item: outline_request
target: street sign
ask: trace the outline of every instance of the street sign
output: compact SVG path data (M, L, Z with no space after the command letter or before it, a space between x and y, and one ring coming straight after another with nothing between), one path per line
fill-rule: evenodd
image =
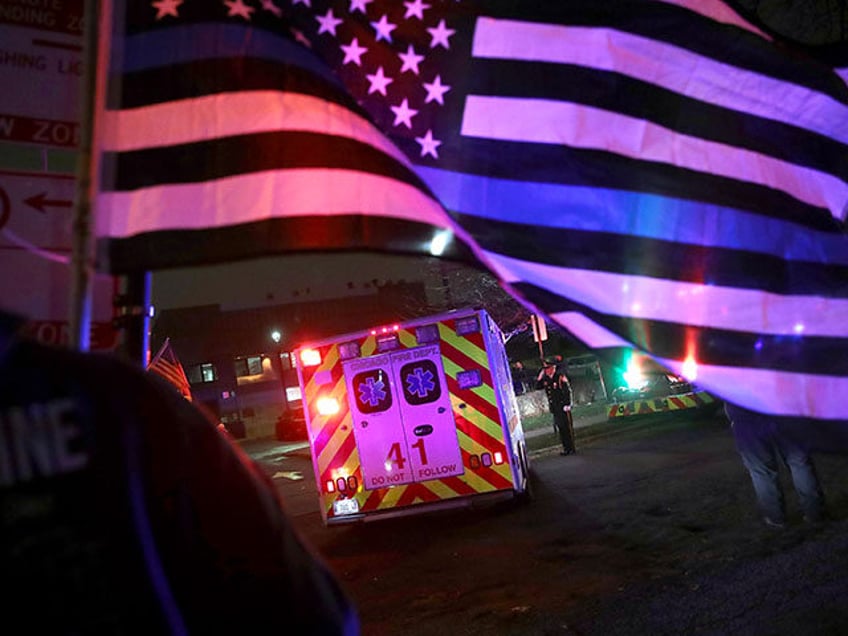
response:
M47 2L27 2L0 0L0 86L4 87L0 95L0 256L3 274L0 278L0 303L3 309L29 317L32 335L54 344L67 344L73 281L71 255L74 242L72 225L76 187L76 153L80 140L80 94L83 71L83 0L51 0ZM97 276L92 280L91 349L114 349L116 338L112 323L115 282L112 276Z

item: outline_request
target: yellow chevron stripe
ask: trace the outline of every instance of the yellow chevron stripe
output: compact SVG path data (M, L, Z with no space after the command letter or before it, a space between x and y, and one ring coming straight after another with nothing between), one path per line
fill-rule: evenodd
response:
M413 348L418 346L418 344L415 335L412 331L406 330L399 330L398 334L401 345L405 348Z
M361 345L360 351L361 353L361 357L367 357L372 355L376 349L376 337L369 335Z
M488 358L484 349L478 347L473 343L464 337L456 335L453 329L448 328L444 323L438 323L441 338L452 346L477 362L482 366L488 366Z
M470 405L466 405L465 409L460 409L459 405L463 403L461 399L451 393L450 397L453 411L469 421L473 425L495 438L502 438L503 434L501 424L493 420Z
M446 484L439 480L435 480L430 482L423 483L421 484L441 499L452 499L460 495Z
M406 489L406 485L389 488L387 493L383 498L377 508L378 509L390 508L396 506L397 502Z

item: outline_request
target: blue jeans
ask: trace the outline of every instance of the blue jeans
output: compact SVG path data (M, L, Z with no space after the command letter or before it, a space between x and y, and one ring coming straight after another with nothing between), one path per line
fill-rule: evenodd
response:
M728 405L726 411L731 420L736 446L743 462L750 475L761 512L772 521L783 523L785 519L784 495L780 484L779 465L782 460L788 468L805 518L818 521L824 514L824 498L812 459L805 449L781 434L781 422L767 416Z

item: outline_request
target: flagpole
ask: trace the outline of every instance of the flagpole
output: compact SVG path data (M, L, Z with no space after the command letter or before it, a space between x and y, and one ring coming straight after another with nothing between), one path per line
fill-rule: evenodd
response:
M124 345L124 350L129 359L140 364L144 368L148 367L150 347L151 272L136 272L126 276L126 295Z
M72 226L73 236L70 273L71 279L69 318L69 345L76 350L87 351L90 345L93 267L93 248L91 227L93 191L92 176L96 159L92 151L94 135L94 115L97 78L99 0L84 0L84 14L83 79L81 85L80 114L80 140L77 159L76 192Z

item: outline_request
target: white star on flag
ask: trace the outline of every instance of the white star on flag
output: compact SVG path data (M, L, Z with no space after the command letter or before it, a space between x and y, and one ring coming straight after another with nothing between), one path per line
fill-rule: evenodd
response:
M440 75L437 75L432 83L422 83L427 92L427 96L425 100L425 104L431 101L435 101L444 106L443 95L450 90L450 86L442 84Z
M178 7L182 4L184 0L158 0L151 5L157 9L156 20L159 20L168 15L175 17L179 17L178 12Z
M400 72L411 71L417 76L419 73L419 63L425 59L425 56L417 54L410 43L406 53L397 53L403 63Z
M362 67L361 58L362 55L367 52L367 48L359 45L358 38L354 37L351 41L349 45L342 45L340 48L344 51L345 55L342 64L345 65L352 62L358 66Z
M450 49L448 38L457 32L453 29L448 29L444 19L441 19L437 26L434 28L427 28L426 30L431 34L432 40L429 48L434 48L439 45L441 45L448 50Z
M320 25L318 32L319 35L326 32L336 37L336 27L343 22L343 20L335 17L332 9L329 9L324 16L315 16Z
M421 152L420 156L423 157L428 154L437 159L439 159L437 149L440 146L442 142L433 138L432 130L428 129L426 133L423 137L416 137L415 140L421 147Z
M376 30L376 41L380 42L381 38L390 43L392 42L391 33L397 27L394 23L389 23L386 15L384 14L378 22L371 22L372 27Z
M245 5L242 0L224 0L224 4L229 8L228 17L238 16L243 18L249 22L251 18L251 15L256 9L252 7Z
M432 6L424 3L423 0L415 0L410 2L408 1L403 3L406 7L406 12L403 19L408 19L411 17L417 17L418 19L423 20L423 12Z
M364 14L367 14L367 4L371 3L374 0L351 0L349 10L351 14L358 10Z
M261 0L261 5L262 9L271 13L278 18L282 16L282 10L271 0Z
M370 84L368 94L371 94L375 92L380 92L383 96L387 96L386 89L387 86L394 81L392 78L386 77L382 66L380 66L375 74L367 74L366 77Z
M409 106L408 101L405 97L399 106L390 106L391 110L395 113L395 119L393 125L397 126L402 123L407 126L407 128L412 129L412 117L418 114L418 110L412 109Z

